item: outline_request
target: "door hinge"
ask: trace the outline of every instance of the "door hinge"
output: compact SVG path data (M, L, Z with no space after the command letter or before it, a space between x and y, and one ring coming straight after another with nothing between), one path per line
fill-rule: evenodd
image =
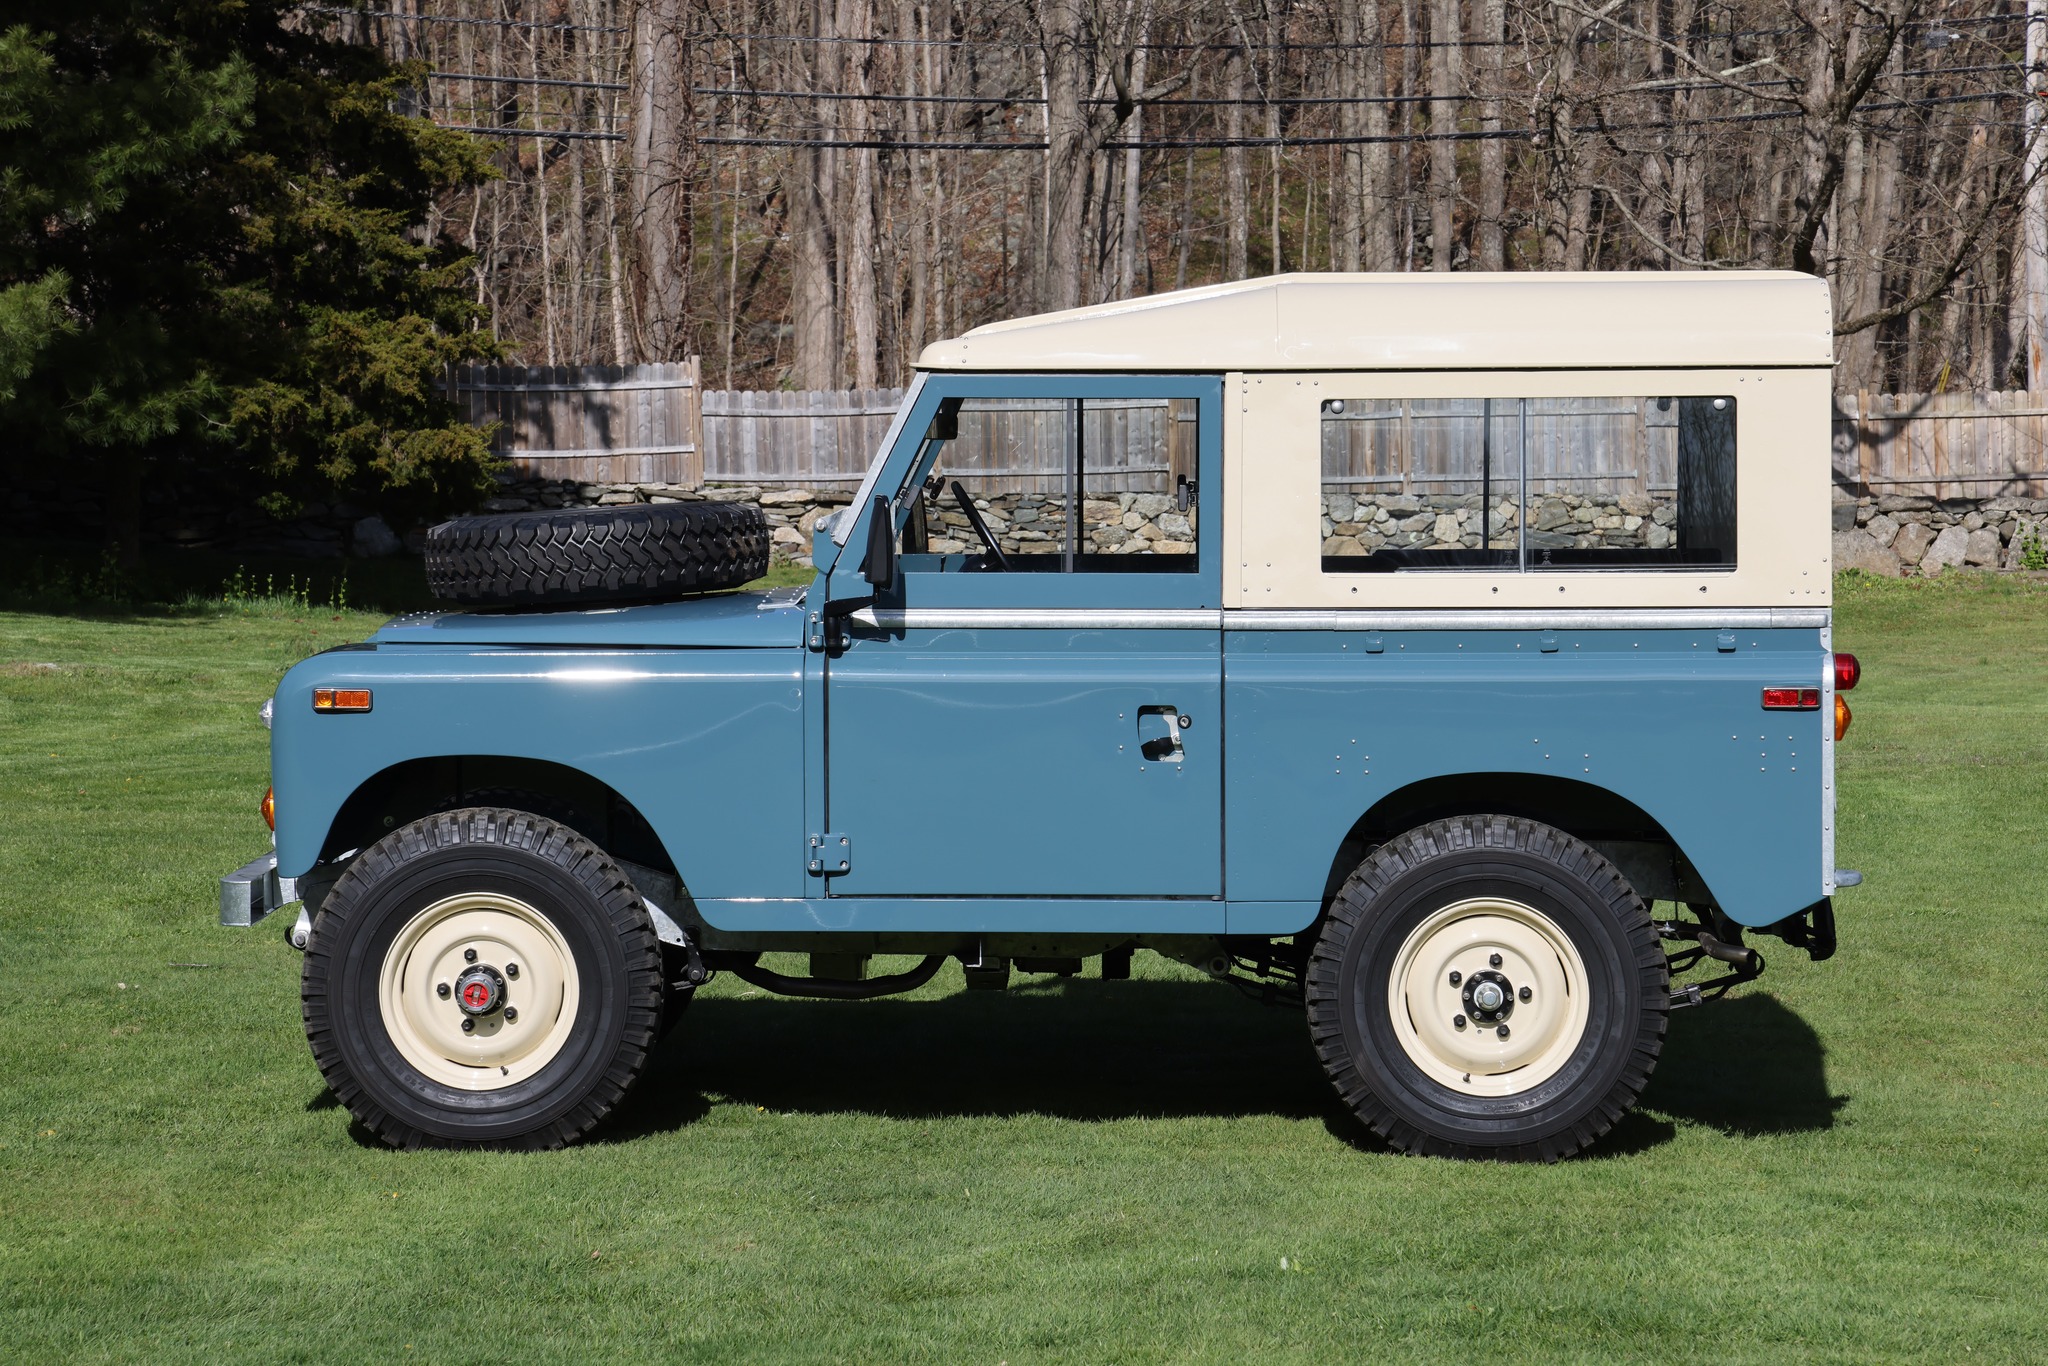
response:
M823 652L827 647L827 628L822 612L814 610L808 614L807 627L807 648L814 652Z
M847 873L850 869L850 839L847 835L831 833L815 834L807 836L807 868L811 874L823 876Z

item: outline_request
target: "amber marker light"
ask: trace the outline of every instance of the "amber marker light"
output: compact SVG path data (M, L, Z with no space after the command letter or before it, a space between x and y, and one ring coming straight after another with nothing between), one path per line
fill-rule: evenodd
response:
M268 827L275 832L275 800L273 788L267 788L261 801L259 809Z
M1838 741L1844 737L1853 717L1851 711L1845 700L1838 693L1834 700L1835 711L1834 724L1834 738Z
M372 692L368 689L317 688L313 690L312 707L316 713L366 713L372 710Z
M1765 709L1778 710L1818 710L1821 705L1821 689L1812 687L1767 687L1762 690L1762 705Z

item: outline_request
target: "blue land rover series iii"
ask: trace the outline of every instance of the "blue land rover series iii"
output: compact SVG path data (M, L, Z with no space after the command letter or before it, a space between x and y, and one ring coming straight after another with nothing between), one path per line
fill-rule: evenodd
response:
M1830 308L1824 283L1801 274L1279 276L997 324L930 347L851 505L817 523L808 588L735 592L767 566L760 509L714 501L460 519L433 533L428 576L455 610L407 617L292 668L272 699L275 852L223 882L223 920L244 924L296 899L305 1025L319 1069L354 1117L390 1144L563 1145L605 1119L696 987L721 970L778 993L854 999L916 988L957 957L971 987L1003 986L1014 972L1123 975L1141 948L1305 1006L1311 1041L1343 1102L1402 1151L1555 1160L1594 1142L1633 1104L1658 1057L1670 1013L1762 971L1749 931L1828 957L1835 945L1833 815L1833 759L1857 665L1830 643ZM769 969L764 953L809 954L802 976ZM1672 976L1697 964L1716 977L1674 990Z

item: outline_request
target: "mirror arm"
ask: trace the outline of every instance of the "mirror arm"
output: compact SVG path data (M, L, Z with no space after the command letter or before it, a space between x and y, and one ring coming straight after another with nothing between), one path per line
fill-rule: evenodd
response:
M870 595L829 600L824 606L821 614L824 619L830 621L847 617L874 606L877 601L877 595Z

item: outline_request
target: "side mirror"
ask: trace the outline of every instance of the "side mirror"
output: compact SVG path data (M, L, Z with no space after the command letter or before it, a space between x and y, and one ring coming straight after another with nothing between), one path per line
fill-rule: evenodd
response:
M878 591L887 591L892 587L896 576L897 561L894 528L887 499L878 495L873 499L866 551L862 563L863 577Z

